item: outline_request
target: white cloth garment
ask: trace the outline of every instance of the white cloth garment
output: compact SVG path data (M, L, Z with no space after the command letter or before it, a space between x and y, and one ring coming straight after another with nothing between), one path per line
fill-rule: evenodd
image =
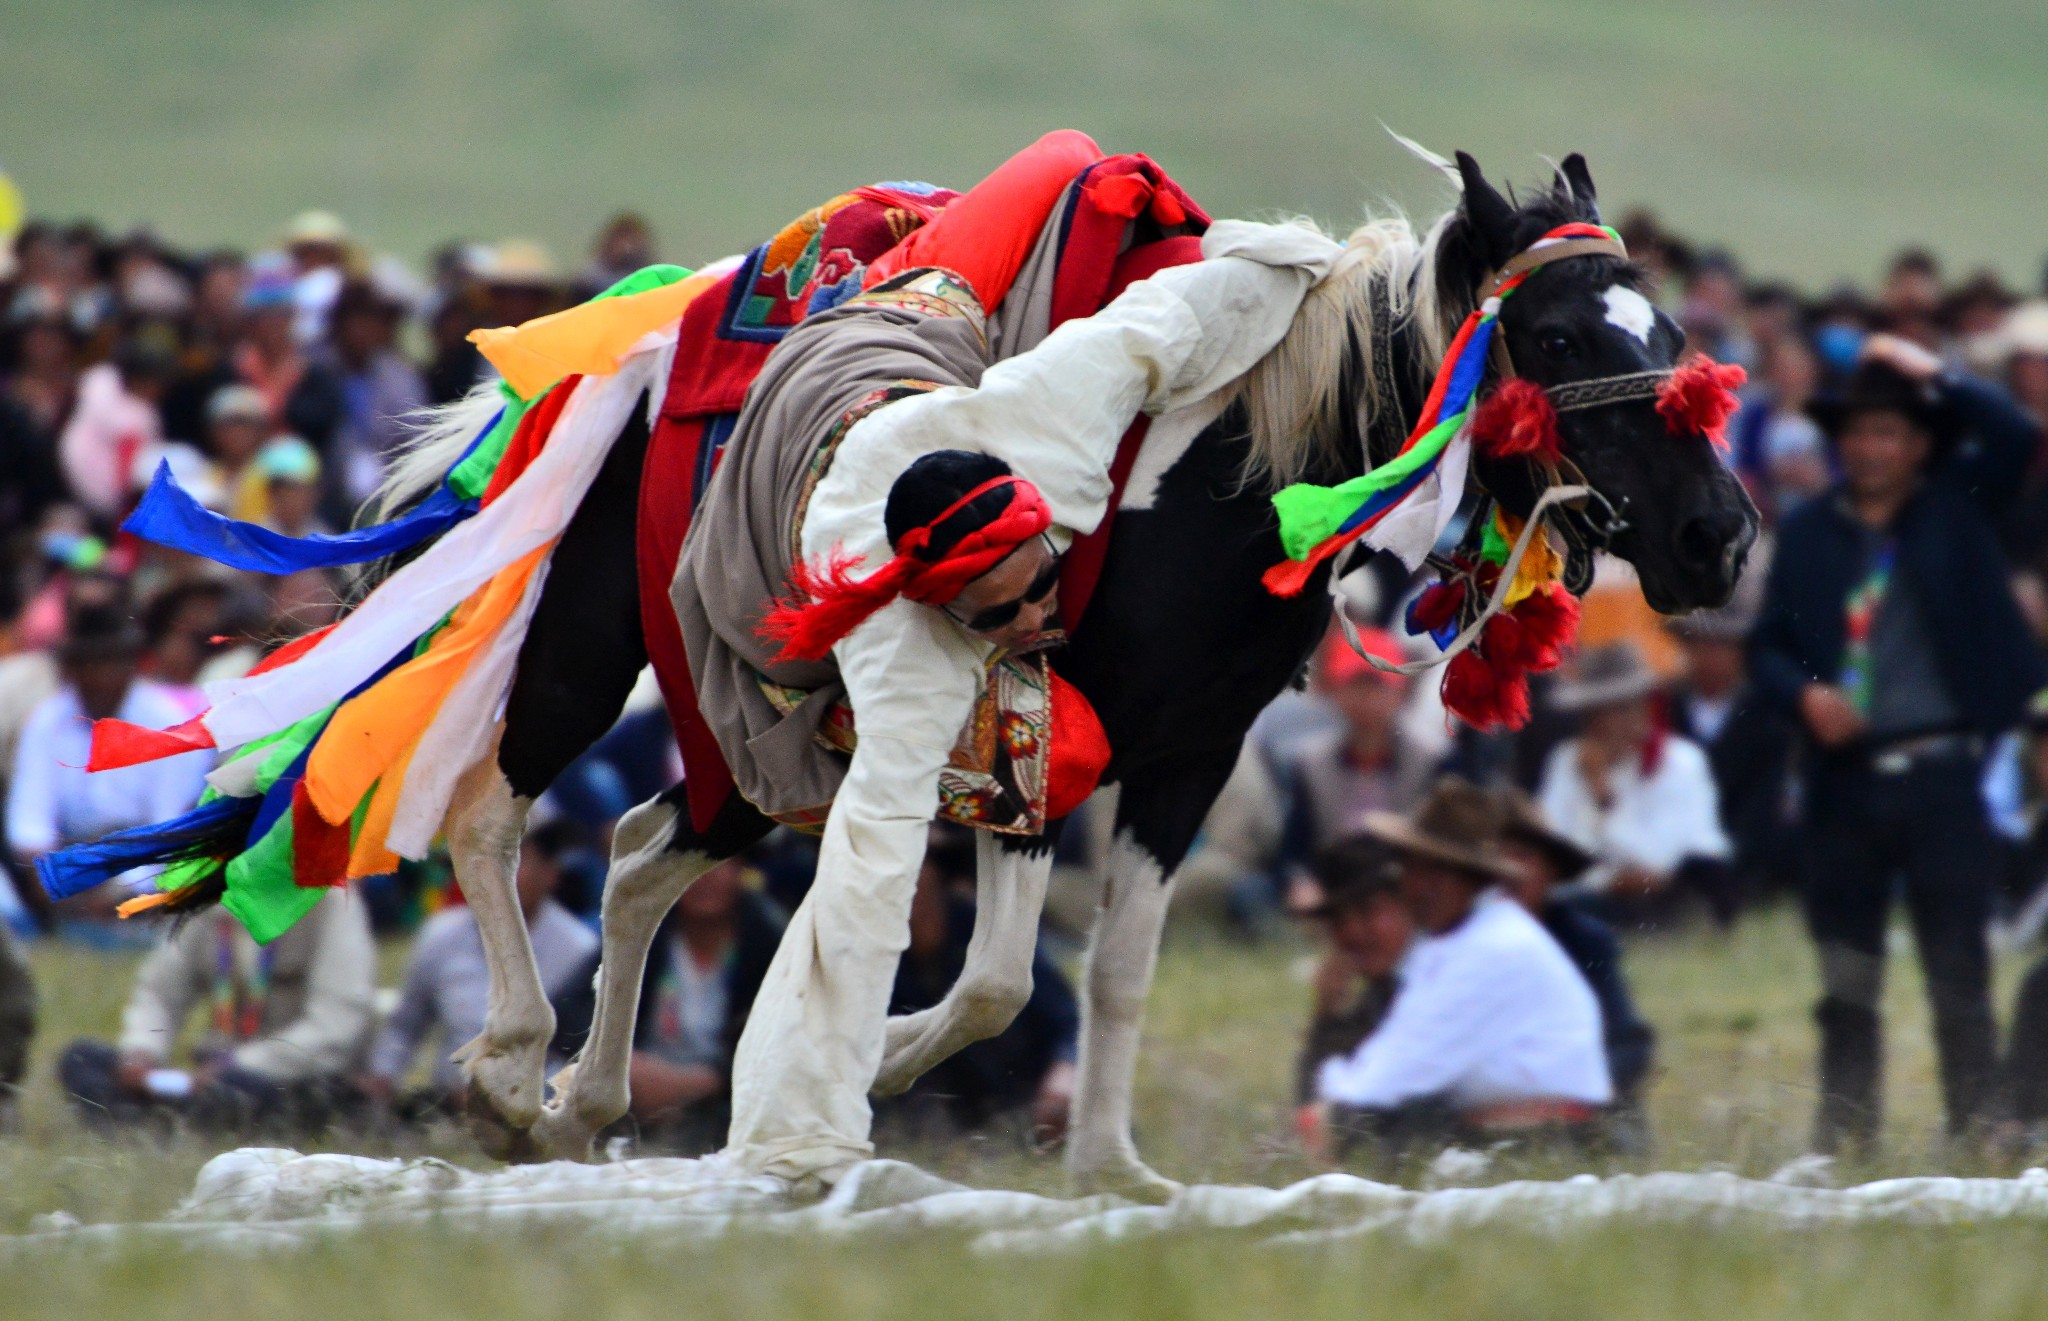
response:
M1733 851L1720 821L1717 787L1704 751L1689 738L1666 734L1653 770L1645 774L1639 760L1631 758L1609 771L1610 805L1602 807L1580 769L1577 738L1560 743L1548 757L1538 796L1541 810L1552 827L1597 857L1598 865L1580 885L1591 890L1602 889L1618 867L1633 866L1666 876L1686 857L1727 859Z
M1401 968L1399 988L1385 1021L1351 1056L1326 1060L1317 1076L1318 1099L1383 1111L1428 1098L1439 1099L1458 1111L1521 1100L1559 1100L1601 1105L1613 1100L1598 1004L1582 976L1539 923L1510 898L1488 890L1462 924L1446 934L1419 938Z
M92 723L80 707L76 690L66 685L45 699L29 717L16 744L7 805L7 842L17 856L39 854L73 844L92 841L116 830L164 821L190 810L203 790L213 755L202 750L142 764L90 774L84 770L90 754ZM117 718L152 729L174 725L186 717L176 698L157 683L139 679L132 682L117 714Z
M395 1083L404 1077L422 1043L431 1035L439 1038L432 1076L435 1087L445 1093L461 1088L464 1074L450 1053L482 1033L488 1009L489 973L474 910L462 905L438 913L421 927L409 958L399 1002L386 1021L370 1054L369 1071ZM565 989L569 978L586 966L599 945L598 936L553 899L545 900L527 926L542 986L551 998Z
M834 648L850 705L859 713L861 740L828 819L816 883L787 928L740 1041L735 1063L730 1153L752 1172L828 1179L870 1154L868 1090L882 1062L888 994L907 935L907 915L937 798L937 777L972 708L990 647L933 609L901 599L865 621ZM878 409L849 430L809 505L800 538L806 557L845 547L877 566L889 557L883 510L893 481L919 456L947 448L997 455L1042 492L1064 534L1087 533L1099 525L1111 494L1109 467L1121 437L1139 411L1158 415L1215 393L1243 374L1281 338L1308 288L1326 273L1340 248L1304 229L1221 221L1204 236L1204 262L1169 269L1134 285L1096 316L1065 323L1034 349L989 367L977 388L944 388Z

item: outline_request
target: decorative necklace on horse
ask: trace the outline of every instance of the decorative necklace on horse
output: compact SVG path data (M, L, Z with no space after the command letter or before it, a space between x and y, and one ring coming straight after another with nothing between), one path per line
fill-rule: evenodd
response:
M1699 356L1679 367L1580 380L1545 388L1515 374L1498 322L1503 304L1536 270L1551 262L1589 254L1628 258L1619 234L1602 224L1570 223L1550 230L1482 283L1480 300L1451 341L1414 427L1393 459L1337 486L1290 485L1273 496L1286 558L1262 579L1273 594L1290 597L1303 590L1316 567L1354 543L1380 545L1373 538L1437 476L1437 536L1460 501L1471 448L1494 459L1524 458L1536 468L1540 494L1527 516L1516 516L1483 491L1457 549L1425 558L1440 575L1411 602L1406 621L1410 634L1430 634L1443 655L1398 666L1366 653L1340 599L1335 612L1352 646L1376 668L1408 674L1447 663L1442 692L1447 709L1477 728L1518 728L1529 719L1528 674L1555 668L1577 634L1579 596L1591 582L1591 553L1626 528L1625 511L1608 503L1562 453L1557 414L1651 399L1672 435L1702 434L1722 446L1744 369ZM1551 516L1571 554L1561 555L1548 536ZM1499 383L1486 391L1488 365Z

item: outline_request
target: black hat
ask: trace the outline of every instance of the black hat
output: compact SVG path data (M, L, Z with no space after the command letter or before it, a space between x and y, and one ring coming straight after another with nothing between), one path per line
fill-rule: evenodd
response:
M1357 910L1376 895L1395 895L1398 891L1398 852L1383 841L1362 834L1343 837L1320 849L1312 860L1311 869L1322 895L1321 901L1302 915L1329 918L1341 911Z
M1839 439L1840 432L1852 417L1863 412L1897 411L1941 445L1954 439L1953 422L1937 386L1912 379L1886 363L1871 361L1862 363L1839 390L1815 398L1805 410L1831 441Z
M1594 856L1576 842L1564 836L1552 827L1535 802L1523 791L1511 788L1501 793L1506 820L1504 838L1534 846L1547 856L1560 881L1569 881L1584 872L1595 860Z

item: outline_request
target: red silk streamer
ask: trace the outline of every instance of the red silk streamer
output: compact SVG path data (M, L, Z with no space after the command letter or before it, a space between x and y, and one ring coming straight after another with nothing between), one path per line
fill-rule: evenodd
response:
M907 532L896 544L897 556L865 579L854 579L850 572L863 561L860 555L836 549L820 565L798 561L790 571L791 594L775 602L758 627L758 636L783 644L776 661L822 661L836 642L899 595L929 605L942 605L1052 523L1049 506L1034 485L1016 476L1002 476L978 485L925 525ZM934 529L987 492L1007 486L1013 495L1007 508L987 524L968 533L942 559L930 562L917 556L929 543Z

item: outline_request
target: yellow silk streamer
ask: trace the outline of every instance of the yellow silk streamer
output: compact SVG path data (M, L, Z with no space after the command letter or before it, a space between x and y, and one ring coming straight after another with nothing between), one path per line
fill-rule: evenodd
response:
M622 358L642 337L678 319L694 299L729 271L698 273L672 284L634 294L595 300L512 327L474 330L468 337L522 399L530 399L570 374L606 375L616 371Z
M1506 608L1511 608L1540 588L1563 577L1563 562L1545 528L1532 538L1506 594L1504 604ZM1503 510L1496 510L1497 524L1507 545L1513 546L1521 534L1525 521Z

